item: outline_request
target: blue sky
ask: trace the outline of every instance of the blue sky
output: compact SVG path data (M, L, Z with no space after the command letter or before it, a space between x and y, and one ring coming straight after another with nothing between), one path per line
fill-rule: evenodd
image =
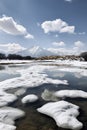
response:
M38 46L36 45L46 48L56 48L77 49L85 51L87 50L87 13L86 15L87 9L87 0L0 0L0 48L7 47L7 45L9 46L14 43L24 48L29 48L33 46Z

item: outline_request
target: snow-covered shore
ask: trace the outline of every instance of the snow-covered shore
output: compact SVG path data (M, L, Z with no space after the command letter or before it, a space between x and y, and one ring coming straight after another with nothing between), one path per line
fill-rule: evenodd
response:
M26 63L30 63L34 61L32 60L0 60L0 64L17 64Z

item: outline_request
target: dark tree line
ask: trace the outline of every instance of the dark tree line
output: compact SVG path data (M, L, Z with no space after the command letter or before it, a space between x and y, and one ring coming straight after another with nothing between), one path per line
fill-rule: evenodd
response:
M2 53L0 53L0 59L6 59L6 55Z
M82 52L80 56L84 58L85 61L87 61L87 52L83 52L83 54Z
M9 54L6 56L5 54L1 53L0 54L0 59L4 59L15 60L30 60L35 59L33 57L29 56L23 56L16 54Z

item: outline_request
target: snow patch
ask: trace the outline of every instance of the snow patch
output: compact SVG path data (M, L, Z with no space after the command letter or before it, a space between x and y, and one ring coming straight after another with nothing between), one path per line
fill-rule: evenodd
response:
M7 105L12 102L18 99L17 98L15 95L11 94L9 94L1 90L0 91L0 107Z
M0 60L0 64L17 64L26 63L30 63L34 60Z
M48 103L44 105L40 108L37 109L37 111L43 114L45 114L51 117L55 120L57 125L60 127L75 130L73 129L77 130L81 129L83 126L84 125L75 118L79 115L79 110L78 112L79 107L73 104L69 103L65 101L58 101L60 102L51 103L53 102L49 103Z
M29 103L34 102L38 100L38 96L34 95L35 94L31 94L29 95L28 95L21 99L23 100L21 100L23 104L24 102L24 104L27 103L31 102Z
M9 107L3 107L1 108L0 109L0 130L15 130L16 128L16 126L14 126L15 122L14 121L19 118L24 116L26 114L24 112L18 109Z
M61 90L56 92L53 94L57 97L61 98L65 97L76 98L78 97L83 98L87 98L87 92L85 92L81 90Z

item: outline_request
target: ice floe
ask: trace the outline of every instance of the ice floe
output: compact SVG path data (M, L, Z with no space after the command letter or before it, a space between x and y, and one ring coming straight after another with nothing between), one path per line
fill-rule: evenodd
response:
M57 96L54 95L54 91L50 91L47 89L45 89L44 92L42 92L41 96L43 100L48 101L58 101L59 99L58 100Z
M73 104L69 103L65 101L60 101L58 102L54 102L48 103L44 105L40 108L37 109L37 111L43 114L45 114L53 118L56 122L56 123L59 127L66 128L74 130L74 129L77 130L81 129L83 126L84 125L75 118L79 115L79 110L78 112L79 107Z
M0 108L0 130L15 130L16 128L17 127L13 125L15 125L15 122L14 121L19 118L24 116L25 114L23 111L16 108L7 107L4 107Z
M24 103L30 103L34 102L38 100L38 96L35 95L35 94L32 94L28 95L23 98L22 97L22 101L21 99L22 103L26 104Z
M57 97L63 98L64 97L76 98L80 97L81 98L87 98L87 92L80 90L61 90L56 92L53 94Z
M26 89L25 88L21 88L17 90L14 94L18 96L20 96L24 94L25 92L26 94Z

